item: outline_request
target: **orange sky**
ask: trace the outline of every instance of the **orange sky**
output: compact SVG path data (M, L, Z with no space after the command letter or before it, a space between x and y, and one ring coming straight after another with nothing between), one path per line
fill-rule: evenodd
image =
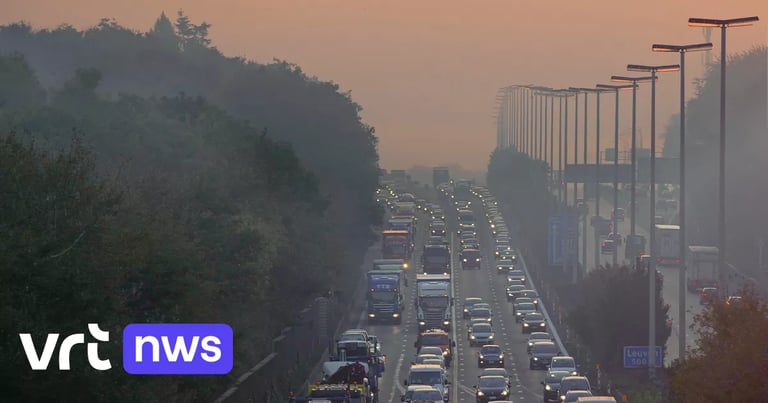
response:
M626 74L626 63L649 64L677 63L679 56L654 54L649 50L652 42L693 43L704 41L701 29L687 27L687 17L728 18L758 15L763 19L757 26L729 30L728 53L767 43L768 0L651 0L633 3L631 12L616 6L631 3L612 0L557 0L543 1L499 0L192 0L184 1L162 0L4 0L0 22L28 21L36 27L53 27L65 22L80 28L95 25L101 17L114 17L122 25L146 32L163 9L171 17L181 7L194 22L210 22L212 43L228 55L237 55L263 62L278 58L299 64L306 73L337 83L364 107L363 118L377 129L383 168L404 168L414 164L428 165L457 162L469 168L484 169L496 138L496 124L492 116L496 89L504 85L532 83L555 87L588 86L607 81L611 74ZM668 118L678 107L678 80L676 74L662 76L657 87L657 132L661 132ZM639 90L638 126L645 136L649 134L649 89ZM606 141L612 126L612 100L606 96L603 128ZM699 55L688 56L687 77L694 78L702 71ZM629 127L629 97L622 98L622 129ZM719 55L719 34L715 31L712 40Z

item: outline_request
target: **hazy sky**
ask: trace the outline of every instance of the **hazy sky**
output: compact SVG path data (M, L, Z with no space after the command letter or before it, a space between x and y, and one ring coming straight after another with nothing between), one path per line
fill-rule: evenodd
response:
M68 23L80 28L96 25L101 17L113 17L122 25L142 31L148 30L162 10L173 17L180 7L196 23L203 21L213 24L210 33L213 44L229 56L243 56L263 63L278 58L299 64L306 73L337 83L364 107L363 118L378 131L382 166L388 169L456 162L474 169L484 169L496 138L496 124L492 116L497 88L510 84L536 84L554 87L587 86L609 81L610 74L626 74L626 63L647 64L678 63L678 55L653 54L650 49L652 42L681 44L704 42L702 29L687 27L688 17L729 18L757 15L763 20L755 26L728 30L728 53L742 51L767 42L768 0L651 0L633 3L613 0L552 0L548 1L482 0L214 0L119 0L2 0L1 23L24 20L39 28ZM678 74L669 72L660 79L657 89L657 132L661 133L670 115L678 109ZM638 97L638 124L643 134L650 138L649 88L642 88ZM612 134L613 98L604 95L604 141ZM688 56L687 76L693 79L703 71L699 54ZM628 129L631 96L622 97L622 130ZM719 56L719 31L714 31L712 41ZM595 108L590 100L590 116Z

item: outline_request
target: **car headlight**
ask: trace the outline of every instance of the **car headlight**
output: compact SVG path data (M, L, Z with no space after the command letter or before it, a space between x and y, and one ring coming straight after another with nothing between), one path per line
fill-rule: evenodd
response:
M506 396L508 395L508 391L503 391L499 394L502 396Z
M423 321L419 321L419 325L422 326L426 325L427 324Z
M534 343L533 342L529 342L528 345L530 347L532 347Z
M470 311L466 308L465 307L463 311L466 313L467 313Z
M370 318L374 318L375 316L375 314L373 313L369 313L368 316Z
M467 262L468 261L465 257L463 260L463 262Z
M524 327L528 327L530 325L528 323L524 323L523 325Z
M479 258L474 259L477 261L475 262L478 262L482 259Z
M407 268L406 269L410 266L406 263L404 263L403 266L403 268Z
M546 324L545 323L541 323L540 326L540 327L544 327Z
M518 312L517 311L516 316L520 316L521 314L522 313Z
M472 336L471 334L470 339L475 339L476 338L473 334Z
M443 356L447 356L449 352L448 350L444 350L442 353Z
M545 385L545 390L547 391L551 391L552 389L550 385L548 384Z
M490 336L487 338L492 339L495 337L493 335L488 335Z
M443 325L449 325L450 323L450 321L445 321L444 320Z
M538 357L533 357L534 362L535 361L538 361Z
M394 318L398 318L400 315L401 314L395 313L393 315Z
M478 391L477 395L480 396L484 396L484 393L482 391Z

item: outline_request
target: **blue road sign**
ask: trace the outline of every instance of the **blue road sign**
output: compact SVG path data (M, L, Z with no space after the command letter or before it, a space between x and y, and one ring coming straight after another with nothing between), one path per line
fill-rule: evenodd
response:
M554 215L549 218L548 255L548 261L549 265L559 265L563 264L563 232L563 221L561 215Z
M624 346L624 368L648 368L648 346ZM656 367L662 367L663 361L662 346L655 346L655 360Z

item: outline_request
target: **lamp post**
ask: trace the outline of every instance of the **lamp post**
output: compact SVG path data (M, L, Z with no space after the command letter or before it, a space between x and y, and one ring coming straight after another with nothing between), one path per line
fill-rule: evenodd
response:
M554 97L551 92L549 97L550 105L549 107L550 111L550 122L549 127L550 131L549 133L550 139L549 143L550 147L549 163L550 169L550 181L554 182L553 181L554 165Z
M613 190L613 203L615 207L618 202L618 158L619 136L619 91L624 90L634 89L638 86L636 84L620 85L597 84L597 88L614 91L615 93L615 110L614 133L614 167ZM617 214L612 214L612 228L617 231ZM617 248L614 248L613 253L613 265L617 266Z
M726 242L726 221L725 217L726 173L725 165L726 141L726 106L725 102L726 92L726 66L727 62L726 45L726 29L732 27L749 26L760 20L756 15L751 17L729 19L715 19L689 18L688 26L721 28L720 87L720 143L719 166L720 170L719 175L719 212L718 217L719 225L718 235L719 245L718 264L719 284L727 293L727 276L725 276Z
M626 68L630 71L650 72L652 77L651 84L651 141L650 176L650 224L649 228L650 232L650 255L648 271L649 283L649 352L648 356L649 374L652 378L655 374L655 368L656 364L655 355L655 291L656 279L655 272L657 253L655 223L655 207L656 202L655 195L656 184L655 182L656 132L655 111L655 94L657 73L662 72L680 71L680 65L676 64L672 65L653 65L655 66L629 64Z
M635 85L632 96L632 124L631 147L630 153L631 155L631 171L632 175L631 179L630 210L630 234L633 242L636 235L636 191L637 179L636 126L636 104L638 83L653 80L652 76L639 77L614 76L610 79L615 82L630 83ZM614 211L618 207L614 204ZM632 261L634 263L634 255Z
M678 315L679 357L684 359L686 351L686 287L685 283L686 277L687 238L686 234L687 230L685 214L685 205L686 201L685 190L685 85L685 54L688 52L712 50L712 43L698 43L700 44L678 45L654 44L651 50L655 52L677 52L680 56L680 110L679 114L680 120L679 149L679 191L678 220L680 228L679 251L680 256L679 277L679 310Z

